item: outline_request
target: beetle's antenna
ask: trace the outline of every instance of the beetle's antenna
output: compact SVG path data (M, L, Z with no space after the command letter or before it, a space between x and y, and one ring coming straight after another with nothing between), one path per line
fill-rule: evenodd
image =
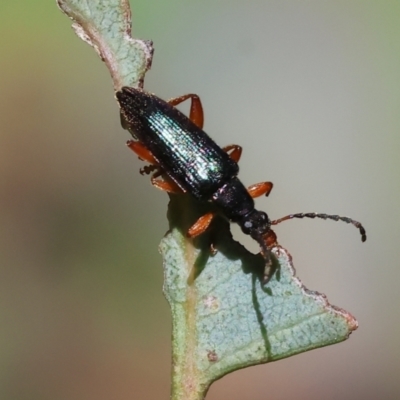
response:
M364 228L361 223L350 218L336 215L330 215L322 213L298 213L296 214L291 214L276 220L271 221L271 225L276 225L284 221L295 218L320 218L325 220L330 219L336 221L342 221L353 225L359 229L361 237L362 242L366 242L366 232Z

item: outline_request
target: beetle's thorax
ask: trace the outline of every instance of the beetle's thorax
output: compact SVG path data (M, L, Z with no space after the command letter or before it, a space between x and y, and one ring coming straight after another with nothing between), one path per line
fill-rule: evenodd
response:
M244 186L239 179L235 177L221 187L213 196L213 201L221 210L226 217L232 221L238 223L244 233L250 235L254 239L259 240L263 235L269 231L271 223L266 213L258 211L254 207L254 201Z

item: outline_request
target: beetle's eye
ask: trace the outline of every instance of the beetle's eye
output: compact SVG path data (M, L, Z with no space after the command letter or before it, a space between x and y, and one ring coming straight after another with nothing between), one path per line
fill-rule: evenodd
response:
M253 229L253 223L249 221L246 221L244 224L244 232L246 233L250 232L251 229Z
M249 234L253 227L253 223L250 221L245 221L241 227L243 232L246 234Z

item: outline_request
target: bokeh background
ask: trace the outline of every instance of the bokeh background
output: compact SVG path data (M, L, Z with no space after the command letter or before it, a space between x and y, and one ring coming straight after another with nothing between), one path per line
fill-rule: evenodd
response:
M400 2L391 0L232 1L132 0L134 36L153 40L156 49L152 70L147 74L145 86L165 99L191 91L201 95L206 113L206 129L220 145L235 143L245 146L241 162L241 179L248 184L270 179L275 185L270 197L256 203L274 219L292 212L316 211L349 215L365 223L369 239L362 245L357 230L344 224L311 220L287 222L276 229L281 243L291 251L299 276L308 287L327 294L331 302L352 312L361 325L348 341L270 364L237 371L212 385L207 399L364 399L400 399L400 292L399 288L400 162ZM162 268L157 246L167 228L167 196L151 187L137 172L142 164L124 145L128 135L121 129L109 73L94 51L73 34L69 20L58 10L54 1L0 1L0 398L17 400L168 399L170 388L170 310L162 294ZM245 237L236 236L254 252L258 248Z

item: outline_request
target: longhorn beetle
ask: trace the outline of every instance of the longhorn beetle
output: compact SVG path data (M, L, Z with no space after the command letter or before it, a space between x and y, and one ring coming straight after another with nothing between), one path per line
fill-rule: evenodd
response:
M273 186L272 182L263 182L255 184L246 189L237 176L239 171L238 163L243 149L236 144L221 148L203 131L203 111L200 99L196 94L188 94L171 100L167 102L143 90L124 86L116 95L120 108L122 126L130 132L133 137L127 144L141 159L152 164L140 170L142 174L153 172L151 183L159 189L173 193L188 193L201 201L214 203L221 214L229 220L238 224L243 232L249 235L259 244L265 263L264 284L271 278L272 266L270 250L276 242L276 237L270 226L292 218L319 218L347 222L359 229L362 241L366 241L366 232L361 223L347 217L317 213L305 213L291 214L279 219L271 221L266 213L255 209L253 198L269 194ZM193 238L204 232L209 226L216 213L209 212L198 219L188 231L188 236ZM174 107L187 99L191 99L191 104L189 118ZM158 178L164 174L171 179L164 180Z

